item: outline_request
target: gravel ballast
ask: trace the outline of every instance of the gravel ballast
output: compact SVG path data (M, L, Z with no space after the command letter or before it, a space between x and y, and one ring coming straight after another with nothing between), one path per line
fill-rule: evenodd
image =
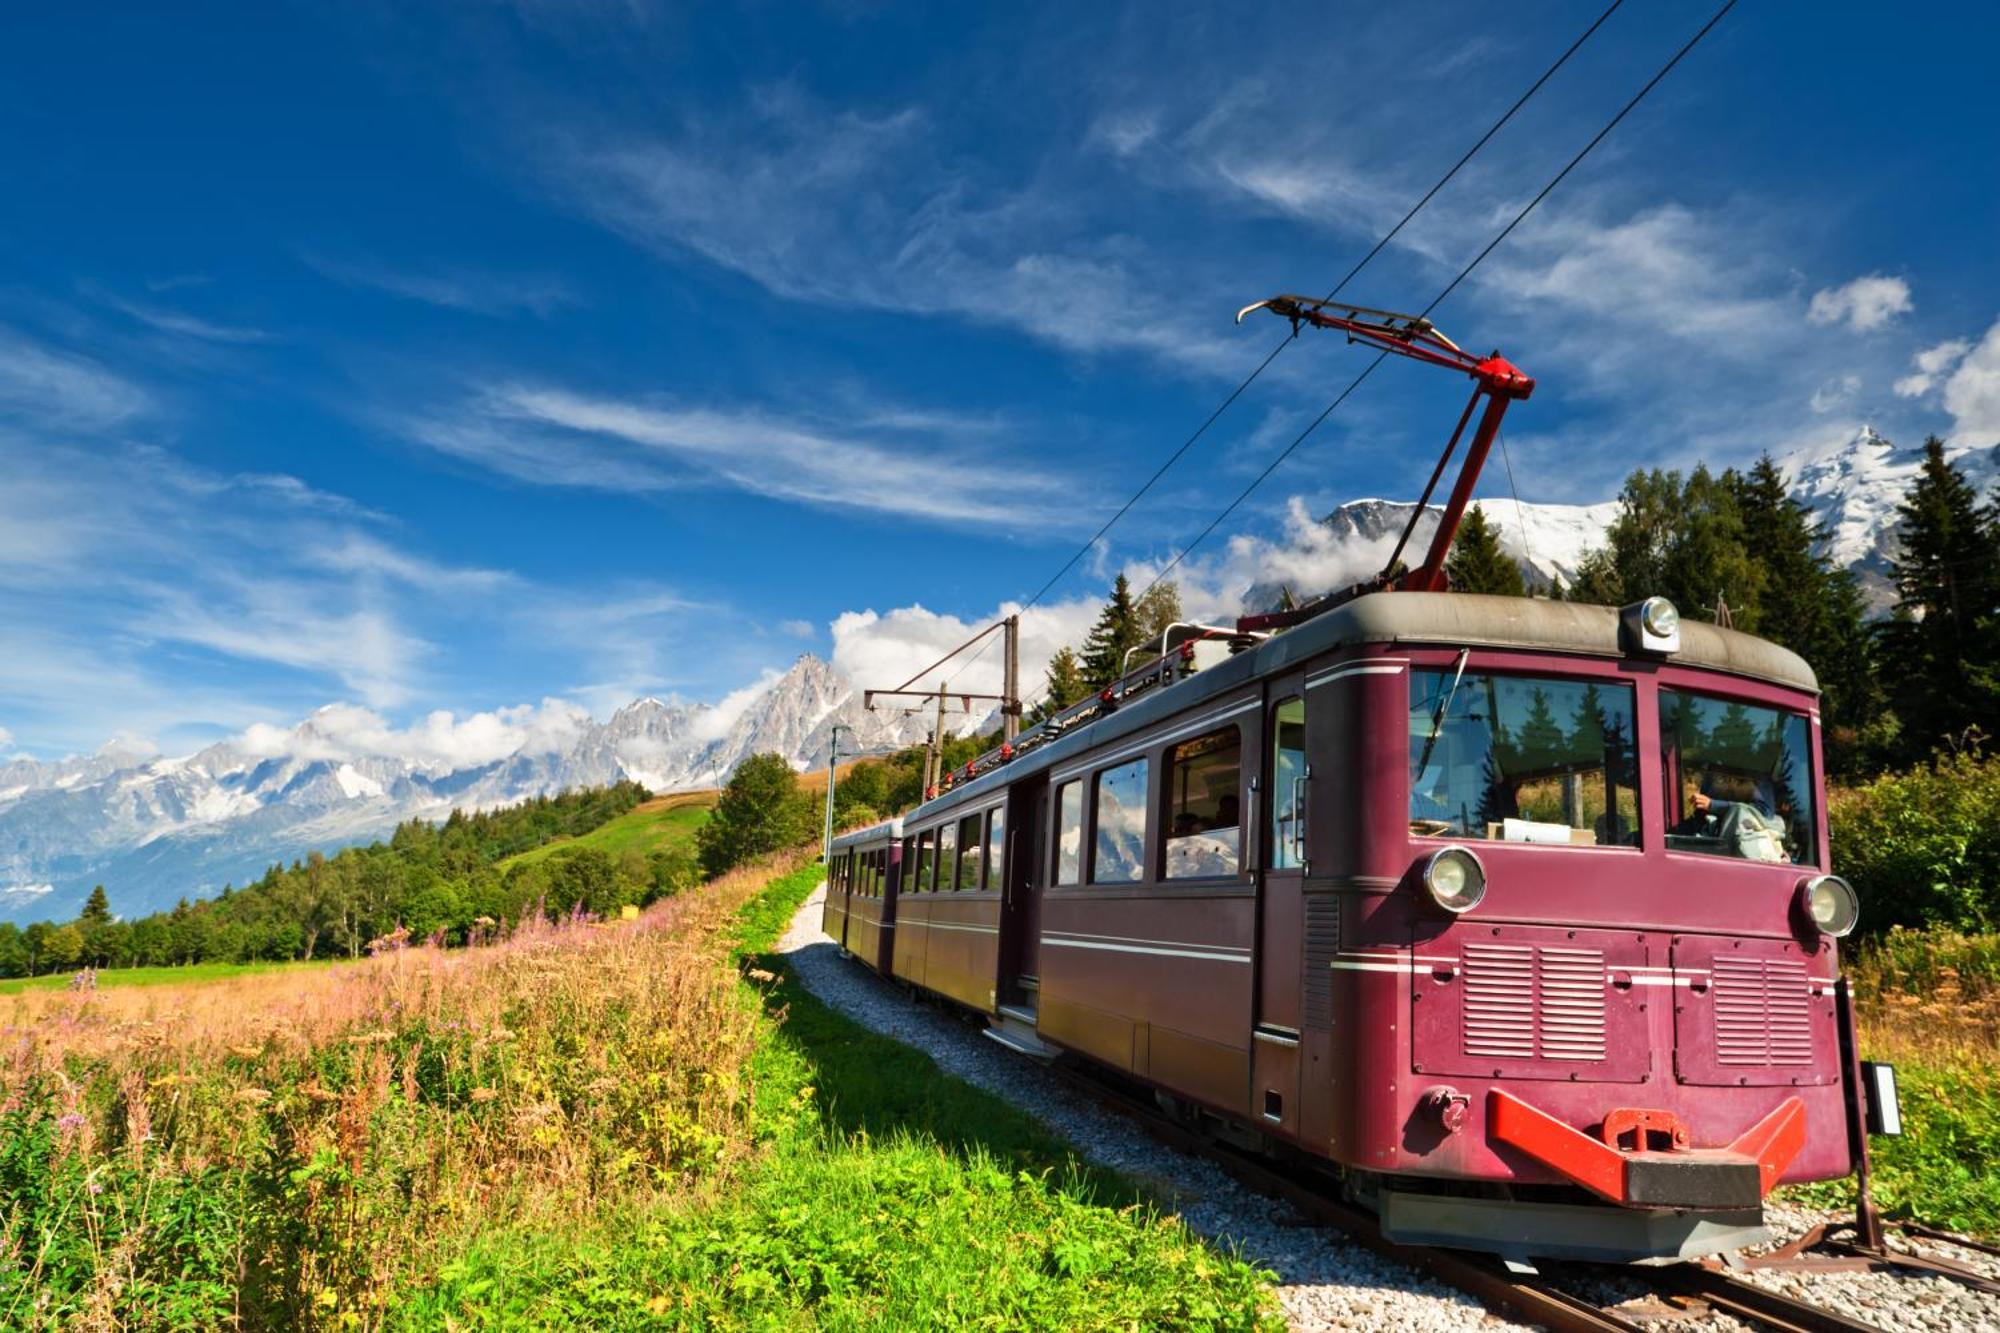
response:
M1522 1328L1427 1275L1381 1257L1328 1228L1312 1225L1283 1203L1247 1190L1210 1161L1171 1149L1080 1094L1037 1065L985 1038L976 1029L912 1001L905 993L848 958L820 931L824 887L802 906L777 946L814 997L867 1028L926 1053L945 1071L1013 1104L1068 1141L1084 1158L1140 1182L1169 1203L1193 1231L1218 1244L1239 1246L1247 1257L1278 1274L1278 1296L1292 1330L1396 1328L1428 1330ZM1866 1273L1755 1273L1751 1280L1889 1330L2000 1330L2000 1301L1951 1281ZM1770 1220L1780 1235L1795 1235L1823 1217L1774 1207ZM1611 1279L1592 1298L1615 1301L1640 1295L1644 1284L1635 1277ZM1731 1319L1679 1315L1656 1326L1718 1330L1740 1327ZM1936 1252L2000 1269L1989 1257L1938 1246ZM1628 1306L1626 1316L1656 1322Z

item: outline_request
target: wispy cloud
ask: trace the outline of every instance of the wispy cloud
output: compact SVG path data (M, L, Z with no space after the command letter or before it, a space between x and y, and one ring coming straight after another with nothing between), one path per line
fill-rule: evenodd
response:
M580 298L562 279L544 275L498 273L448 268L426 271L394 267L364 259L334 258L307 250L300 256L306 264L323 276L347 286L370 287L400 298L449 309L492 316L505 316L524 312L544 317L561 308L578 304Z
M691 254L746 276L787 300L950 317L1016 330L1074 353L1140 353L1208 371L1232 364L1222 307L1177 296L1191 278L1184 267L1173 284L1158 281L1133 240L1091 213L1088 193L1058 193L1033 180L997 178L990 164L956 158L945 150L928 115L913 108L878 116L829 109L795 90L766 88L736 115L689 114L678 134L648 136L573 128L551 139L541 152L557 198L639 243L678 256Z
M106 304L133 319L163 333L208 342L228 344L254 344L272 341L274 334L252 327L227 325L207 320L178 310L114 297L105 297Z
M141 413L149 404L148 396L134 384L87 357L55 350L0 326L0 417L53 428L97 430L115 426Z
M1911 359L1912 372L1894 382L1894 392L1901 397L1919 397L1927 393L1972 350L1972 344L1964 338L1951 338L1914 353Z
M940 521L998 521L1045 526L1061 486L1058 476L1032 466L955 451L940 438L948 419L921 412L888 428L894 414L876 414L873 436L833 423L783 417L763 410L723 410L587 395L557 388L512 384L491 386L453 414L420 418L407 426L414 438L442 452L520 480L540 484L642 492L719 486L783 501Z

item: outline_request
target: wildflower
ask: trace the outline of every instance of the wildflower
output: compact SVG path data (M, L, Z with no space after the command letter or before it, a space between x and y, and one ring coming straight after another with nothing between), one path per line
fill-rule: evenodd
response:
M777 975L767 970L756 968L750 968L747 973L751 980L761 983L772 983L778 980Z

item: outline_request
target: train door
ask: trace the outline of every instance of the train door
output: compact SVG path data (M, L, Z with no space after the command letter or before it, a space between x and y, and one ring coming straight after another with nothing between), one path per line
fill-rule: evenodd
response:
M1045 774L1011 785L1005 810L1006 837L1003 861L1005 884L1002 900L1001 942L1002 1002L1034 1009L1039 985L1039 957L1041 906L1044 872L1042 848L1047 786Z
M1295 1137L1298 1126L1301 966L1304 925L1304 887L1308 850L1305 834L1306 789L1309 776L1305 744L1305 686L1302 672L1267 682L1259 759L1251 771L1255 785L1253 809L1257 827L1245 843L1254 856L1253 871L1257 885L1256 979L1250 1114L1273 1127L1273 1131Z

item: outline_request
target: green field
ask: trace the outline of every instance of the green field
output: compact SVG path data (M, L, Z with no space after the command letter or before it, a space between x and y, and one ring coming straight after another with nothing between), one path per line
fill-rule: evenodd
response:
M581 836L559 839L497 862L501 870L517 864L529 864L577 848L595 848L617 859L630 849L645 854L663 847L687 842L708 816L717 798L714 792L688 792L655 798Z
M208 981L238 976L283 970L318 969L333 965L334 960L315 960L310 962L205 963L185 966L157 966L101 969L97 974L96 985L100 988L138 987ZM32 991L61 990L69 987L74 970L30 978L19 978L0 981L0 995L18 994Z

